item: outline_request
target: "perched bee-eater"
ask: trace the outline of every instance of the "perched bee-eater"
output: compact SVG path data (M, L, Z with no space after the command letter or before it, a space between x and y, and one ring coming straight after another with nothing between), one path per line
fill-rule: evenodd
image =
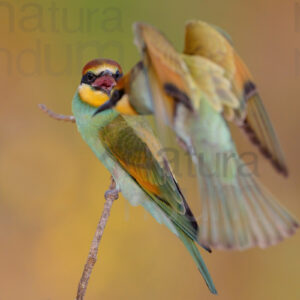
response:
M144 121L144 117L134 116L123 116L113 109L109 109L95 115L97 108L108 100L113 89L122 76L122 69L116 62L106 59L97 59L88 63L83 69L81 82L73 99L72 107L78 129L82 137L90 147L98 158L110 172L123 195L132 205L142 205L158 222L166 225L184 244L189 251L211 292L215 294L216 290L206 267L195 243L198 243L198 225L173 175L166 158L160 154L161 146L151 130ZM204 248L210 252L210 248Z
M196 167L202 203L202 214L198 239L204 245L221 249L243 249L255 246L265 247L274 244L294 233L299 224L285 209L281 207L256 179L238 155L227 122L232 122L243 128L253 142L258 146L261 151L283 175L287 175L286 164L276 136L249 71L236 52L228 35L219 28L200 21L191 21L186 26L185 45L184 54L179 54L160 32L146 24L140 23L134 24L135 41L143 59L135 67L118 82L110 99L97 109L98 113L113 107L122 114L147 114L154 113L159 124L163 121L173 128L181 145L189 152Z

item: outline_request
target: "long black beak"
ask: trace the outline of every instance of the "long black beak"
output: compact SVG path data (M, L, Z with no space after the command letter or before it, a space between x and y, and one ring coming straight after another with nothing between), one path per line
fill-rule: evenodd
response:
M111 99L109 99L109 100L105 102L105 103L98 107L96 111L94 112L93 116L97 115L97 114L102 112L108 109L110 109L114 107L114 105L111 101Z
M121 99L124 94L124 90L123 89L121 90L114 90L112 95L109 100L105 102L105 103L98 107L96 111L94 112L93 116L97 115L97 114L102 112L106 110L114 108L119 100Z

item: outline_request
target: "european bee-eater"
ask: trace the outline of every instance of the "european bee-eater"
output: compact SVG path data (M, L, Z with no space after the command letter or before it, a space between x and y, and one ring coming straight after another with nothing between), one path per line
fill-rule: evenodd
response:
M151 130L144 121L144 117L134 116L123 116L113 109L109 109L95 115L98 106L108 100L111 92L122 75L122 69L115 61L104 59L97 59L88 63L83 69L81 82L73 99L72 107L78 129L82 137L90 147L98 158L110 172L123 195L133 206L142 205L158 222L166 225L184 244L189 251L211 292L216 294L216 289L195 243L198 243L198 225L173 175L166 158L160 154L161 146ZM209 248L204 248L209 251Z
M227 122L233 122L244 129L250 138L281 173L287 176L287 168L278 141L249 71L236 53L228 36L223 30L200 21L191 21L186 26L184 54L179 54L163 35L151 26L141 23L134 24L135 42L141 53L142 61L120 80L110 99L97 109L98 113L112 107L124 114L145 114L154 113L158 123L165 122L173 128L180 142L189 152L196 167L202 203L202 214L199 232L199 240L204 245L222 249L243 249L255 246L265 247L274 244L294 233L299 224L285 209L281 207L256 179L238 155Z

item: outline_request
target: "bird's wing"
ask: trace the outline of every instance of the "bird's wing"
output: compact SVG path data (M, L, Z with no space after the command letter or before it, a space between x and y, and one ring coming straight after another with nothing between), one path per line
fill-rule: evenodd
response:
M148 127L141 121L141 117L129 117L125 118L120 115L99 131L100 138L107 151L140 186L150 197L166 214L172 221L177 226L192 239L197 241L197 236L198 226L181 192L171 171L167 161L162 152L162 149L155 137Z
M185 44L184 53L190 55L198 55L209 59L222 67L225 71L225 76L231 81L233 90L236 96L239 100L239 107L232 109L225 108L225 115L233 117L237 125L243 129L250 139L259 149L264 156L269 159L277 170L284 175L288 173L285 159L278 140L270 120L262 102L255 84L251 75L248 69L234 49L231 41L223 31L202 21L191 21L186 24L185 39Z
M175 122L177 107L179 103L185 106L190 110L194 110L194 105L192 95L195 94L195 86L190 76L187 66L182 58L164 36L151 26L143 23L136 23L134 26L135 42L142 55L142 60L144 67L144 72L149 84L149 89L151 90L152 98L155 114L158 120L164 119L170 126ZM169 89L178 94L177 101L174 101L174 97L169 97L165 92L165 88Z
M223 68L204 57L200 56L195 56L187 55L183 54L182 56L188 68L193 79L200 91L217 112L222 113L225 108L232 109L238 108L239 102L235 95L232 91L232 86L230 81L226 78L224 74L225 72Z

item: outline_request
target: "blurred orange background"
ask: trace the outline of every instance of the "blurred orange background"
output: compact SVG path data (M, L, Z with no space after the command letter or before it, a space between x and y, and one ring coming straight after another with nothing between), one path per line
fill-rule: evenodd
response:
M259 156L259 174L263 182L294 215L300 218L300 159L299 113L300 109L300 3L285 0L209 1L190 0L180 1L91 1L77 2L63 0L59 1L4 1L0 3L1 32L0 55L1 106L0 115L0 240L0 298L4 300L57 300L74 299L77 286L104 201L103 195L109 184L109 174L81 139L74 124L66 124L52 120L38 110L37 103L44 103L57 112L70 114L72 97L80 80L82 67L85 62L96 57L106 57L118 60L126 71L140 58L132 40L131 24L136 21L149 22L164 32L180 51L183 47L184 22L188 20L198 18L220 26L230 33L239 52L248 64L253 73L284 148L290 169L290 177L286 180L281 177ZM141 208L132 208L122 196L115 204L101 244L99 259L92 275L86 299L216 299L208 290L184 246L164 227L158 224ZM202 253L217 287L220 300L293 300L300 299L300 262L299 255L300 237L299 233L278 245L265 250L255 249L242 252L227 252L215 251L211 254ZM185 176L185 162L183 159L179 180L192 206L196 209L195 180ZM242 135L235 131L238 138L238 147L243 151L256 151Z

